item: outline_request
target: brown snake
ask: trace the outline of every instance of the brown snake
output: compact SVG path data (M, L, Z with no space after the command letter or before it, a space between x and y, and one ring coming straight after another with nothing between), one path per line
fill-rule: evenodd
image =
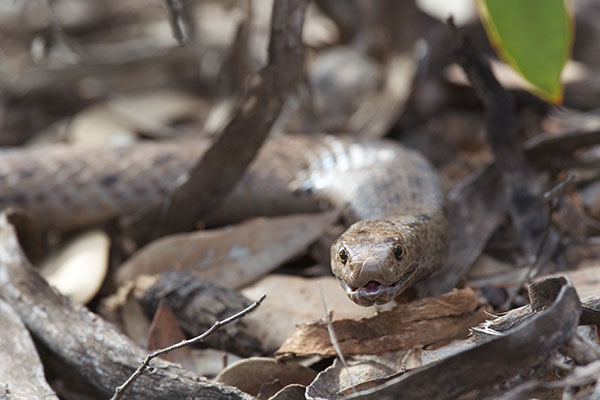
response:
M310 212L333 206L342 208L345 222L352 225L337 239L331 250L332 271L353 301L363 306L386 303L410 286L422 280L441 267L444 261L448 227L443 211L443 194L435 171L421 155L392 142L343 139L326 136L285 136L267 141L245 175L221 205L205 221L211 226L238 221L256 215L272 216L298 212ZM37 149L0 151L0 208L11 206L25 209L40 228L65 230L101 222L124 215L133 215L146 207L165 201L177 185L186 178L186 172L208 146L203 143L146 143L123 147L79 147L55 145Z

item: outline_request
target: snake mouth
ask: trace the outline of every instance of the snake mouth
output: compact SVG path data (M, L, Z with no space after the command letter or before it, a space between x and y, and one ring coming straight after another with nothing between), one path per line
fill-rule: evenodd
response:
M353 287L340 279L340 281L350 299L357 304L363 306L370 306L374 304L384 304L389 302L399 294L403 289L401 284L403 279L400 280L390 285L383 284L377 281L370 281L360 287Z
M418 268L418 264L411 264L409 268L401 276L398 280L390 284L384 284L378 281L372 280L359 287L348 284L345 280L340 277L336 276L341 285L344 289L348 297L355 303L361 306L368 306L385 304L391 301L414 283Z
M379 295L380 292L386 288L391 286L382 284L380 282L376 281L369 281L369 282L361 287L356 288L352 288L354 292L358 291L367 295Z

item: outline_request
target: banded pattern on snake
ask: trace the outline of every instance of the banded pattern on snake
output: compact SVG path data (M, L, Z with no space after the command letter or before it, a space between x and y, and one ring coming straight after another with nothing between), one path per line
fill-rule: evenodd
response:
M365 141L327 136L309 136L291 135L271 139L266 142L244 176L225 200L206 220L208 226L230 223L258 215L272 216L298 212L312 212L328 207L341 207L344 221L350 225L331 248L331 267L352 301L364 306L388 302L404 290L426 277L443 265L447 238L447 224L443 210L443 194L435 171L421 155L390 141ZM40 227L46 229L71 229L101 222L124 215L130 215L165 200L185 177L188 170L209 145L203 142L159 143L152 142L120 147L79 147L55 145L34 149L0 151L0 208L11 206L26 209Z

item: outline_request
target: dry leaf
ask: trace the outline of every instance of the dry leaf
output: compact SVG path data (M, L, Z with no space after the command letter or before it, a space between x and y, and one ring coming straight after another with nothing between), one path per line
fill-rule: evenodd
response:
M193 268L202 279L223 287L238 288L256 280L276 268L283 262L305 250L307 246L318 238L335 220L338 214L335 210L326 213L308 214L269 218L259 218L234 226L219 229L172 235L157 240L142 248L123 264L116 274L116 281L121 284L130 279L141 274L157 274L175 268Z
M161 301L153 318L148 334L148 349L153 350L167 347L186 339L184 334L178 324L173 313L165 301ZM169 352L160 356L162 358L168 361L178 363L190 370L193 370L194 362L193 364L190 347L186 346Z
M391 352L384 355L376 356L357 356L353 357L347 361L347 366L345 366L337 359L309 385L309 390L316 393L327 393L331 391L330 388L335 388L336 392L342 395L351 393L357 390L364 390L375 387L409 369L420 366L419 364L415 364L414 359L419 357L421 350L412 350L406 351L404 350L399 352Z
M479 306L478 299L471 289L454 290L437 298L427 298L400 305L390 311L386 311L368 319L333 321L333 327L341 350L344 355L373 354L382 354L392 351L406 350L416 346L422 347L440 343L467 336L469 329L486 319L485 313ZM325 322L314 322L300 327L282 346L275 354L279 357L302 356L310 355L335 356Z
M253 336L260 337L264 348L269 349L276 349L295 331L298 324L310 322L324 317L325 313L319 290L319 283L324 294L327 308L334 311L334 319L369 317L375 315L377 309L358 306L349 300L337 281L334 277L306 278L287 275L270 274L254 284L242 290L242 294L252 300L257 300L263 294L267 294L267 298L256 311L244 318L244 322Z
M40 273L44 278L62 294L68 297L74 302L80 304L85 304L93 298L100 288L106 276L108 269L110 241L109 236L99 230L92 230L79 235L41 264Z
M308 385L316 377L317 373L311 369L292 362L278 362L276 359L256 357L242 360L233 364L222 371L215 379L215 381L236 387L245 392L258 397L260 399L267 399L289 384L297 384Z

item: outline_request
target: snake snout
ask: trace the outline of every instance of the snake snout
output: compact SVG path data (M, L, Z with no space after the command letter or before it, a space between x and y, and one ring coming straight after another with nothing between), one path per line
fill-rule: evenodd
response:
M378 276L381 274L382 266L380 262L373 256L368 257L361 263L359 275L362 276Z

